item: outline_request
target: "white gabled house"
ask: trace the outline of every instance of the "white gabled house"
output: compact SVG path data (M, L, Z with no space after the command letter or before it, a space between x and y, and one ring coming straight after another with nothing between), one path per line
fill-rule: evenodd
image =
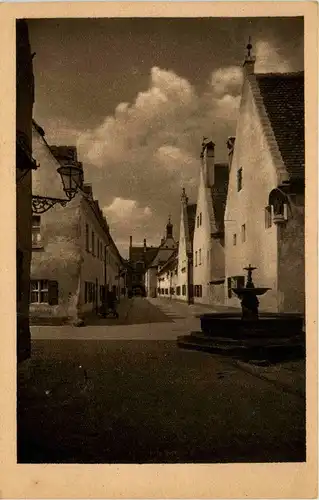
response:
M172 254L169 258L165 263L158 267L157 278L157 293L159 297L170 298L170 299L175 298L178 291L177 275L178 263L178 249L175 249Z
M193 269L194 301L206 304L224 304L224 296L225 260L224 251L224 213L226 201L228 181L228 163L215 163L214 156L215 145L212 141L204 140L201 156L201 165L200 169L195 224L193 242Z
M305 174L304 159L304 73L254 74L255 59L251 57L250 51L244 63L244 80L236 132L236 139L232 138L228 143L230 154L230 173L225 221L226 269L226 284L225 289L226 303L232 307L238 305L238 300L231 291L231 287L244 285L246 272L242 269L250 264L257 268L253 275L254 285L272 288L260 300L260 310L304 312L305 292L304 247L304 208L305 204L304 191Z
M183 187L181 198L181 212L180 227L178 251L178 264L176 284L176 293L174 294L174 298L188 302L189 304L193 303L193 239L196 214L196 204L190 204L184 188Z
M164 238L162 238L161 243L154 257L147 267L144 278L145 287L147 296L152 297L157 297L157 274L159 267L163 265L169 258L177 247L177 243L173 236L173 226L169 218L168 222L166 226L166 234Z

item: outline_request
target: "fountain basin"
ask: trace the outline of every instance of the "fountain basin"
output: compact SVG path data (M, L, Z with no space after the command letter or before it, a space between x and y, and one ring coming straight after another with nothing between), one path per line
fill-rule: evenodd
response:
M244 319L237 313L208 313L200 316L201 329L204 334L213 337L224 337L238 339L256 337L287 338L302 334L304 320L302 314L292 313L276 313L266 312L259 314L259 318L255 320Z

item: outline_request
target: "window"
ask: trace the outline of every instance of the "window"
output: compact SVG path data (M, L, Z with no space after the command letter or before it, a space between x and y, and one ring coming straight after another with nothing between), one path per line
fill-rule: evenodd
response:
M199 227L199 216L197 216L197 227Z
M245 277L243 276L238 276L235 278L236 282L236 287L239 288L244 288L245 286Z
M227 278L227 282L228 294L228 298L231 298L232 296L232 280L231 278Z
M267 206L265 209L265 228L267 229L271 227L272 225L272 211L270 206Z
M31 290L30 303L46 303L50 305L58 305L58 297L59 293L58 286L58 281L40 280L31 280Z
M242 168L240 168L237 172L237 191L241 191L242 187Z
M200 297L198 298L202 297L202 285L195 285L194 288L194 293L195 297Z
M199 264L200 266L202 262L201 257L201 249L199 249Z
M241 227L241 236L242 242L245 242L246 240L246 227L244 223Z
M236 234L233 234L233 245L235 246L237 242L237 238Z
M197 251L195 251L195 268L197 265Z
M41 220L40 216L32 216L32 247L39 247L41 244L41 235L40 228Z
M199 216L199 225L202 225L202 213L200 213Z
M86 226L85 232L86 236L86 251L88 252L90 251L89 242L89 227L87 223Z
M185 296L186 296L186 285L182 285L182 295Z
M176 291L176 295L179 296L180 296L180 286L177 286Z
M168 288L165 288L165 294L168 295Z

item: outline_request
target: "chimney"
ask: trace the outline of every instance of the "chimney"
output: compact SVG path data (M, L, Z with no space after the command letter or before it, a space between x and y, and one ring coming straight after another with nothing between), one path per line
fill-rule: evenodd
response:
M132 248L132 236L130 236L130 248Z
M146 239L144 239L143 246L144 248L144 252L146 252Z
M231 137L228 137L227 141L228 157L229 158L228 161L229 170L230 170L232 162L234 150L235 142L235 137L233 136L229 136Z
M255 63L256 59L255 57L251 55L252 46L251 41L251 37L249 37L248 43L246 47L247 49L247 53L244 62L243 66L245 74L248 75L254 74L255 67Z
M203 138L201 158L202 158L202 163L204 179L205 186L208 188L213 186L214 182L214 171L215 155L214 153L215 149L215 145L212 141L207 138Z
M92 185L90 184L85 184L82 189L84 193L88 195L92 200L93 198Z

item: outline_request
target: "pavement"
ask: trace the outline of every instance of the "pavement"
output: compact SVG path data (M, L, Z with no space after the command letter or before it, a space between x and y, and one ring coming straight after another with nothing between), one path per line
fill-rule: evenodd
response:
M304 363L268 367L239 364L234 360L210 354L179 349L176 343L176 336L199 327L198 308L191 309L185 304L153 299L134 298L121 324L100 324L79 328L69 326L53 327L32 327L32 358L18 367L18 463L178 463L291 462L305 460L305 426Z

